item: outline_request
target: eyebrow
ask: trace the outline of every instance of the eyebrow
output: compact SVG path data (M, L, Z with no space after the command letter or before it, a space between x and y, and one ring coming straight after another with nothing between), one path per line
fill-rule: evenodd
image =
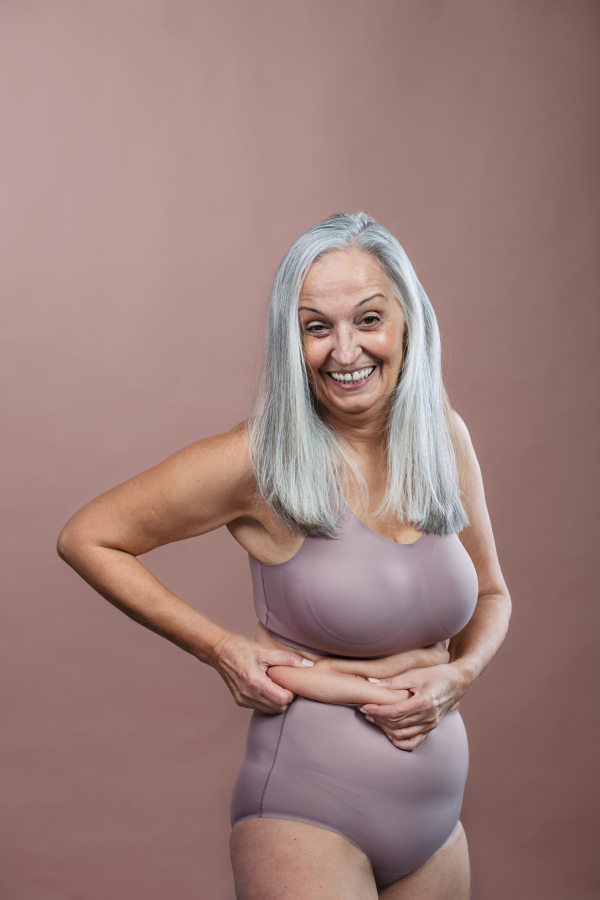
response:
M375 299L380 297L385 299L385 295L380 292L378 292L357 303L354 309L358 309L363 305ZM305 306L299 306L299 311L304 310L310 311L315 313L319 315L324 315L320 310L313 308Z

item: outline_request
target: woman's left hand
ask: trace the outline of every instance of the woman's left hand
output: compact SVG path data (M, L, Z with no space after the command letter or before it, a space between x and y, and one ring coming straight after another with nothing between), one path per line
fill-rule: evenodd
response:
M402 702L388 706L365 704L360 710L387 734L394 746L402 750L413 751L424 740L428 732L436 728L445 714L456 706L469 687L468 682L452 663L425 668L414 669L393 677L380 680L380 685L397 690L409 690L412 696Z

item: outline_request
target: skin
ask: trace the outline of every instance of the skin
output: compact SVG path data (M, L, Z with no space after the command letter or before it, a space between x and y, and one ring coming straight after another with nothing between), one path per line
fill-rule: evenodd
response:
M385 668L390 661L348 661L335 663L288 649L258 633L255 641L225 630L166 588L138 558L158 546L203 534L225 525L240 545L264 564L282 563L296 554L304 539L284 528L258 497L249 460L247 432L244 423L228 433L197 442L88 503L63 527L58 544L59 554L101 594L124 613L215 668L227 684L237 704L271 714L283 712L300 686L304 691L320 691L325 702L357 702L399 750L413 751L463 695L500 648L508 624L510 602L497 560L478 465L465 425L454 415L453 428L463 500L471 524L459 536L475 566L479 581L479 600L469 625L450 641L449 656L439 647L422 649L395 660L396 671ZM385 456L382 435L387 400L396 383L402 362L405 321L388 277L373 258L359 250L332 252L310 266L298 304L304 354L311 384L333 429L340 435L368 485L368 502L350 486L346 501L371 529L398 543L413 543L421 534L412 523L374 516L385 491ZM232 834L232 857L238 900L315 897L364 900L378 896L368 859L343 837L323 829L287 820L250 819L236 825ZM464 834L459 827L443 848L415 872L378 892L380 897L413 900L468 900L468 859ZM354 385L338 384L330 375L372 367L370 378ZM382 674L379 686L365 681L371 671ZM352 697L346 701L331 699L336 696Z
M384 704L398 703L410 697L408 690L394 690L383 685L381 680L418 667L432 666L448 662L450 657L444 643L439 643L427 648L414 650L379 659L356 659L325 657L303 651L303 656L313 663L312 667L304 668L281 666L273 666L268 669L268 676L281 686L301 696L321 702L360 705L368 703ZM285 645L277 641L258 624L256 630L256 641L264 645L285 649Z

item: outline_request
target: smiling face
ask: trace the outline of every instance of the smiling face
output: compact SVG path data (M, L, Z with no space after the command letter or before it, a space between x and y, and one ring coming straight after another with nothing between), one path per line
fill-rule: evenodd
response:
M322 405L335 418L351 424L362 424L382 417L389 396L396 386L402 363L405 319L389 278L374 257L364 251L353 249L330 252L312 264L305 279L299 299L299 314L304 356L312 388Z

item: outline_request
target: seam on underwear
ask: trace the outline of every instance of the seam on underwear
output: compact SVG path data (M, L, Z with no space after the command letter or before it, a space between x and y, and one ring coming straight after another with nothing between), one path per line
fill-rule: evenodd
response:
M268 773L262 793L260 803L260 813L258 817L263 818L263 805L266 792L269 782L271 776L275 766L280 745L286 720L289 709L289 706L283 715L283 718L280 732L275 751L274 758Z
M267 597L264 581L264 569L262 563L260 568L261 574L261 580L263 592L263 596L266 610L265 625L266 629L268 626L269 616L270 612Z

